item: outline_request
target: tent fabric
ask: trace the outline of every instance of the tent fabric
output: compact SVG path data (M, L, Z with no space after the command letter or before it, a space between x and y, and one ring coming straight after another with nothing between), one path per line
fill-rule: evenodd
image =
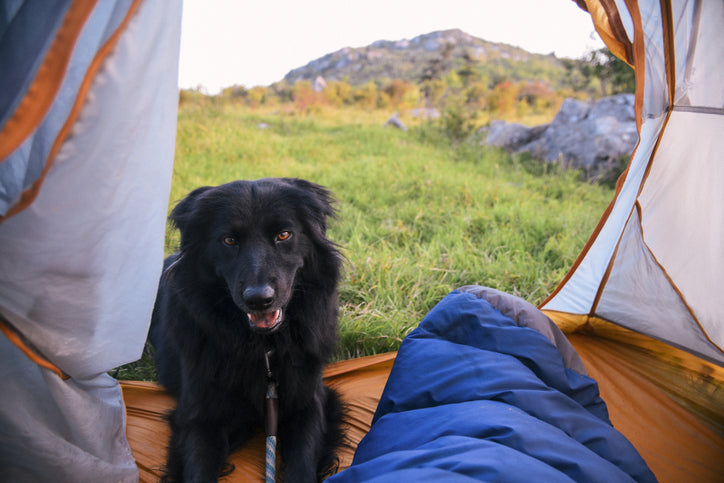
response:
M623 19L619 14L614 1L598 1L574 0L580 8L587 10L590 14L597 32L608 48L612 53L629 64L633 64L633 46L629 39L631 38L626 32L628 31Z
M124 2L101 2L83 27L75 50L82 53L79 66L69 65L59 93L40 125L7 159L0 160L0 167L10 166L19 159L29 166L38 158L44 166L50 165L37 198L28 208L0 222L0 315L41 353L71 376L83 377L103 372L138 358L142 350L161 266L174 146L177 103L177 74L180 9L176 9L176 21L152 2L125 2L125 14L119 23L118 10ZM98 34L90 44L83 42L87 31ZM22 197L15 196L13 207L22 203ZM109 35L106 31L109 26L120 28ZM1 177L0 185L6 186L7 177ZM136 10L150 13L136 16Z
M612 422L617 429L629 439L661 482L720 482L724 471L724 418L722 412L724 397L721 390L724 385L724 369L655 340L600 320L582 331L566 334L592 376L597 380L602 398L606 401Z
M124 432L125 417L120 386L104 372L141 357L163 260L163 244L172 168L178 96L177 80L181 5L138 0L111 2L72 0L53 2L12 0L0 6L0 153L0 362L4 387L16 389L0 391L0 471L3 481L134 481L138 476Z
M0 375L3 390L0 398L0 479L4 482L63 482L134 481L138 473L124 430L126 417L118 383L105 373L92 378L63 380L54 372L36 365L6 338L0 337Z
M128 1L115 4L100 4L97 9L94 1L56 2L48 12L46 3L41 0L29 0L22 2L9 2L3 20L4 28L0 59L8 76L2 76L2 129L0 133L0 180L0 219L6 218L26 206L36 195L43 178L54 158L59 145L56 141L67 124L63 123L77 106L72 101L86 81L93 79L86 74L95 68L94 63L101 48L113 46L112 35L121 31L119 27L132 11ZM60 98L64 102L53 102Z
M485 298L491 292L475 288L464 288L453 292L441 301L403 342L382 395L369 432L359 444L351 467L327 481L405 481L413 476L418 481L446 480L563 481L657 481L632 444L610 424L606 406L600 397L594 380L566 366L563 355L553 342L536 329L517 323ZM527 307L528 303L514 296L497 293L494 300L502 307ZM538 311L540 319L547 319Z
M724 283L724 215L724 190L719 189L724 176L720 153L724 151L724 90L720 81L724 54L724 3L647 0L635 2L584 0L597 28L614 52L629 44L637 78L636 113L641 136L624 177L619 182L615 198L571 271L542 307L554 320L577 313L583 325L589 317L607 320L680 348L724 366L724 306L720 302L719 292Z

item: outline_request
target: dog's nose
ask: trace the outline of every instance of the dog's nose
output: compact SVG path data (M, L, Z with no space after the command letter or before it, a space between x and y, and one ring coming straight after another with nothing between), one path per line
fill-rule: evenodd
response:
M255 286L246 288L243 292L243 299L248 308L254 311L263 311L271 307L274 299L275 293L274 289L270 285L266 284L266 285Z

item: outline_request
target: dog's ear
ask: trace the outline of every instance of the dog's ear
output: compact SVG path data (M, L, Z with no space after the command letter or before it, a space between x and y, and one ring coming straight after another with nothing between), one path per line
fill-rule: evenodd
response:
M305 206L309 210L312 217L322 229L323 234L326 232L326 221L328 217L334 218L336 214L334 206L335 201L331 192L322 186L303 179L293 178L287 178L286 181L297 188L303 190L307 196Z
M318 286L326 286L330 290L334 292L339 275L340 265L342 258L338 245L327 237L327 219L335 217L336 213L334 206L335 200L331 192L322 186L302 179L286 179L293 189L292 196L304 227L306 234L311 240L314 247L306 256L305 262L300 277L309 280L314 280Z
M191 192L176 205L169 215L169 219L172 223L181 233L185 232L188 225L198 207L199 200L203 194L213 187L205 186L196 189Z

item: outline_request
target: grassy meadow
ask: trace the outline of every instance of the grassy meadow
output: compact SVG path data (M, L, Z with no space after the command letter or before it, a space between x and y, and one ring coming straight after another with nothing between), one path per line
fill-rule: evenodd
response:
M405 336L443 296L460 285L480 284L506 291L537 305L555 288L582 248L614 192L608 188L583 182L577 173L541 166L536 162L479 146L475 141L451 142L436 123L402 118L410 129L406 132L382 125L390 113L373 110L335 108L304 115L282 109L257 110L229 105L201 106L191 103L180 107L175 163L170 208L195 187L270 176L301 177L326 186L336 194L338 217L330 223L330 237L341 246L345 261L340 294L340 343L338 360L396 349ZM141 362L122 368L120 378L150 378L141 366L149 364L147 354ZM173 252L178 243L178 233L168 231L166 253Z

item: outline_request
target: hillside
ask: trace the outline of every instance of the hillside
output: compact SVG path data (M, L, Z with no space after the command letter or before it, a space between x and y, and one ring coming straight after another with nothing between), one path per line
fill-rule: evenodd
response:
M313 80L320 76L327 81L345 81L352 85L361 85L373 80L399 79L415 83L421 80L433 65L443 73L468 67L487 77L499 75L506 71L506 77L519 70L521 78L531 79L543 74L549 79L556 80L563 77L565 70L561 61L552 54L546 55L534 54L510 45L490 42L470 35L458 29L434 32L418 36L410 40L405 39L395 41L381 40L364 47L355 48L347 47L312 61L306 65L292 70L283 79L290 84L300 80Z

